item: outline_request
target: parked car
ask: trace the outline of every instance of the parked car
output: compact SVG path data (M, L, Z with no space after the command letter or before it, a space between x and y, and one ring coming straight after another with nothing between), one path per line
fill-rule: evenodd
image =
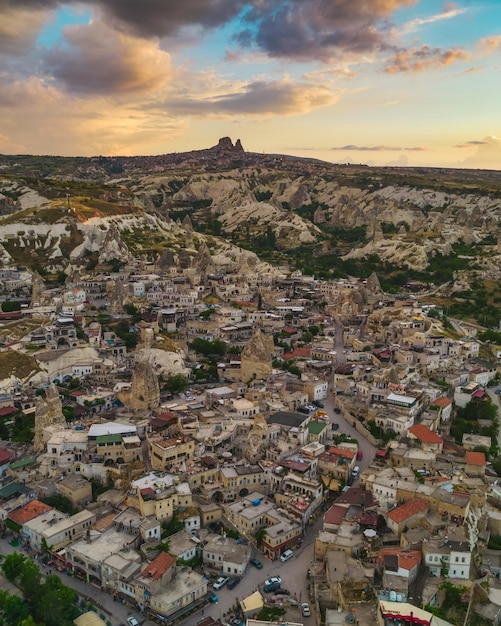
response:
M227 581L227 585L226 585L228 589L232 589L238 585L240 583L241 579L242 578L236 577L232 577Z
M275 582L264 586L263 589L264 593L267 593L274 592L281 587L280 586L281 583L277 582Z
M127 618L127 624L130 626L139 626L139 622L138 621L135 617L131 616Z
M307 617L311 615L310 608L308 603L302 603L301 605L301 609L303 616Z
M356 455L357 460L362 460L363 458L363 453L360 449L357 453L357 457Z
M287 595L287 596L291 595L289 590L281 588L275 590L275 595Z
M316 400L311 403L318 407L323 409L324 408L324 404L321 402L317 400Z
M309 408L305 407L299 407L297 410L298 412L306 414L309 414L310 412Z
M281 584L282 580L280 576L273 576L275 577L271 577L264 582L264 584L265 586L270 585L275 583Z
M216 594L212 594L210 597L210 602L213 603L217 603L218 601L218 596Z
M280 559L282 562L286 562L287 561L295 555L291 549L287 549L280 557Z
M213 588L217 590L220 590L228 581L228 577L219 577L215 582L213 585Z
M339 428L339 424L337 423L332 423L331 428L332 426L332 430L337 431Z
M258 559L254 558L253 557L250 561L251 564L258 569L262 569L263 568L263 564Z
M335 407L334 410L335 413L339 414L341 413L341 409L337 407Z

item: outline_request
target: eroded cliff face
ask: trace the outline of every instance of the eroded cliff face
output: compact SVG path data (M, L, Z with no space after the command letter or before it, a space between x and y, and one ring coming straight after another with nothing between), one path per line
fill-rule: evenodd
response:
M17 223L12 215L0 223L1 235L0 260L4 263L37 260L44 256L50 270L60 270L65 258L81 259L94 254L100 263L116 259L124 262L132 255L145 254L152 259L166 249L172 249L174 261L183 245L183 255L194 257L202 245L210 242L210 254L221 264L225 255L237 266L241 261L254 269L259 261L225 240L244 246L271 231L277 249L285 250L304 245L322 244L322 252L329 252L329 230L366 227L366 239L341 253L347 258L361 258L374 254L394 264L424 270L434 254L450 254L452 244L461 241L471 245L488 239L492 247L485 246L485 258L479 261L484 270L497 279L500 265L496 237L500 229L501 203L500 195L501 175L487 171L485 184L482 188L482 173L470 172L471 184L460 184L458 171L418 171L346 170L325 164L317 165L299 161L288 162L283 159L264 157L262 167L257 156L245 153L239 143L223 138L214 148L193 153L137 158L120 179L100 171L103 198L117 203L117 213L87 217L85 211L66 216L60 189L58 209L61 213L54 224L44 223L45 210L56 206L49 189L42 193L37 185L5 177L0 180L0 203L3 211L22 216ZM216 225L221 239L207 237L198 232L209 224ZM95 176L95 170L83 172L80 165L78 176ZM247 160L239 167L230 167L235 158ZM414 185L406 183L406 179L419 181ZM127 215L122 209L125 203L129 207Z

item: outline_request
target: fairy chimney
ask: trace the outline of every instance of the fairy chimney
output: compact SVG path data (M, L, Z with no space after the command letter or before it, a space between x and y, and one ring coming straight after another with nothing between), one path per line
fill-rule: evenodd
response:
M136 365L132 376L130 402L130 408L134 413L149 411L159 406L160 394L158 379L149 361L139 361Z

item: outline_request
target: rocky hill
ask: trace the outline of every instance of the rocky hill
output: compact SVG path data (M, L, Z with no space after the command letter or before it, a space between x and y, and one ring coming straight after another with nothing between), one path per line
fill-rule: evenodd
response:
M488 278L498 281L501 267L498 242L501 202L501 172L420 168L371 168L363 166L335 165L315 160L245 152L241 144L224 137L212 148L185 153L144 157L104 157L82 158L15 156L0 156L1 259L4 265L13 262L34 266L45 263L51 271L59 271L72 262L125 260L131 254L153 258L171 250L173 254L194 257L205 244L225 264L247 264L254 270L260 261L244 247L273 262L292 258L298 249L318 259L340 258L346 261L378 257L379 262L424 272L434 258L457 254L459 244L465 248L473 266Z

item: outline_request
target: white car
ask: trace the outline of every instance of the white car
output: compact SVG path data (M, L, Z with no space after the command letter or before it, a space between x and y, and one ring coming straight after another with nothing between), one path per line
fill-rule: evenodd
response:
M301 605L301 609L303 616L307 617L311 615L310 608L308 603L302 603Z
M127 618L127 624L130 626L139 626L139 622L138 621L135 617L131 616Z
M277 576L273 576L275 577L271 577L265 581L264 586L272 585L272 584L276 583L281 584L282 582L282 581L281 577Z
M219 577L215 582L212 587L216 590L220 590L228 581L228 577Z
M293 557L293 551L289 549L288 549L280 556L280 560L283 562L287 562L286 561Z

